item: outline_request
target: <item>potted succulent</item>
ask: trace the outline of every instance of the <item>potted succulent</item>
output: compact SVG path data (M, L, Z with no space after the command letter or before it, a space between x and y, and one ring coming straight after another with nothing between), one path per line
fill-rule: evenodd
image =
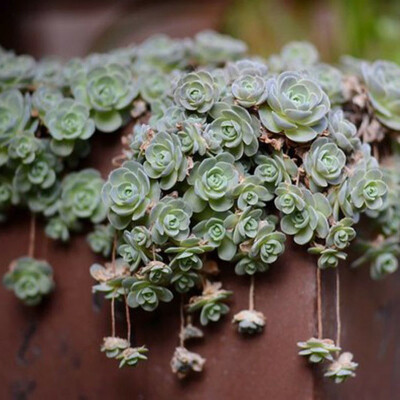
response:
M175 297L181 298L179 344L171 358L172 371L181 378L204 369L206 359L186 347L189 339L204 337L197 323L205 327L225 318L230 311L229 302L234 293L222 287L224 276L218 265L229 262L240 280L249 275L249 308L236 312L232 319L241 335L261 334L267 319L254 303L256 277L267 272L284 253L290 240L314 256L318 291L316 336L298 343L299 353L313 363L328 362L325 376L339 383L352 376L357 366L349 352L341 353L339 270L352 242L357 240L364 252L352 265L370 264L372 279L380 279L398 270L399 232L397 133L400 129L399 95L400 67L386 61L368 62L348 58L341 69L320 62L317 50L310 43L292 42L267 60L249 56L244 42L207 30L190 39L176 40L160 34L141 44L62 63L48 63L0 50L0 217L5 220L12 207L25 207L33 214L28 255L13 263L3 282L28 304L35 305L53 288L51 267L44 261L35 260L35 217L46 221L45 234L52 239L68 242L71 233L93 227L86 239L93 251L102 255L108 262L93 264L89 272L97 282L92 289L111 301L112 324L111 335L105 338L101 349L108 358L116 359L120 367L133 366L147 359L148 348L131 340L131 309L152 312ZM82 161L90 152L90 139L95 135L119 133L124 126L119 156L114 159L114 167L107 178L94 168L81 168ZM335 341L322 336L321 270L336 269L338 333ZM115 309L124 304L127 326L127 339L116 336ZM361 240L360 218L369 218L376 226L374 232ZM380 161L379 152L390 148L389 163Z

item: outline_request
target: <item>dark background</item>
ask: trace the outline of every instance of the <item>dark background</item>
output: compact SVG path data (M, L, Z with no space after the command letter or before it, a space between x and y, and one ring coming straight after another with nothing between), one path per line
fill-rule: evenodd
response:
M346 54L369 59L384 58L400 62L400 49L398 45L400 34L400 1L396 0L205 0L112 0L0 0L0 42L4 47L38 56L56 55L65 58L84 55L91 51L109 49L120 45L142 40L154 32L166 32L175 36L190 35L205 27L213 27L245 40L253 53L266 56L277 51L290 40L310 40L319 48L324 60L332 62L337 60L340 55Z

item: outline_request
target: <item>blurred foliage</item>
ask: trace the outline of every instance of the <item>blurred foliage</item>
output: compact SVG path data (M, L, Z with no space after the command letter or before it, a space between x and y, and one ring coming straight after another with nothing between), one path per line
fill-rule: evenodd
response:
M234 0L226 15L223 28L226 32L244 40L250 45L251 52L264 55L268 55L279 50L286 42L293 40L308 40L314 43L320 51L324 60L329 61L336 61L341 54L349 54L360 58L372 59L383 58L400 62L400 49L398 45L400 36L400 0L304 0L300 1L292 0Z

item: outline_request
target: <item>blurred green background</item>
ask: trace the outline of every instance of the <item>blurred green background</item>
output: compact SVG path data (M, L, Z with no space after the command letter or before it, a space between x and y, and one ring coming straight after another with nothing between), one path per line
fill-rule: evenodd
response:
M0 44L7 48L12 48L21 53L26 52L38 57L53 54L65 58L84 55L94 51L108 50L119 46L142 41L154 33L167 33L174 37L191 36L201 29L213 28L240 38L249 43L252 54L269 55L277 51L287 42L293 40L309 40L317 46L324 61L336 61L340 55L346 54L369 59L383 58L400 62L400 0L118 0L0 0Z
M382 58L400 62L400 0L390 0L282 0L233 0L231 7L227 8L223 26L224 31L244 40L249 44L252 53L268 55L279 50L282 45L291 40L309 40L317 46L325 61L336 61L341 54L350 54L357 57L372 59Z

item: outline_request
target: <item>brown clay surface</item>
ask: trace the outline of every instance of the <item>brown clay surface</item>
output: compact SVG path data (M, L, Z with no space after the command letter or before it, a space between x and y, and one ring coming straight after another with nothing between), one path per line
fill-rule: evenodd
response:
M247 340L238 335L230 322L234 312L247 308L249 279L235 276L230 266L222 266L224 286L236 292L231 303L232 313L221 323L205 329L206 338L188 347L203 355L207 360L205 373L182 383L170 372L169 361L178 342L177 337L179 326L179 302L161 306L158 312L151 313L132 311L134 344L145 344L150 348L149 361L135 369L119 370L115 361L106 359L99 349L102 337L110 334L109 303L91 295L92 280L87 269L97 258L90 252L83 235L74 238L70 244L62 245L46 239L39 224L35 257L47 259L54 267L57 287L53 295L39 308L26 308L19 304L10 292L0 289L1 326L0 341L2 352L0 370L0 399L95 399L100 398L166 400L178 398L199 400L208 399L290 399L307 400L313 398L313 379L310 371L296 354L296 341L311 336L314 328L314 269L310 259L303 256L300 249L290 250L284 255L269 273L256 280L256 307L267 315L267 326L265 334ZM28 215L18 213L0 231L2 273L11 260L26 253L29 227ZM92 164L105 171L110 168L110 160L119 146L117 138L104 138L95 142ZM117 332L125 336L124 314L119 310Z

